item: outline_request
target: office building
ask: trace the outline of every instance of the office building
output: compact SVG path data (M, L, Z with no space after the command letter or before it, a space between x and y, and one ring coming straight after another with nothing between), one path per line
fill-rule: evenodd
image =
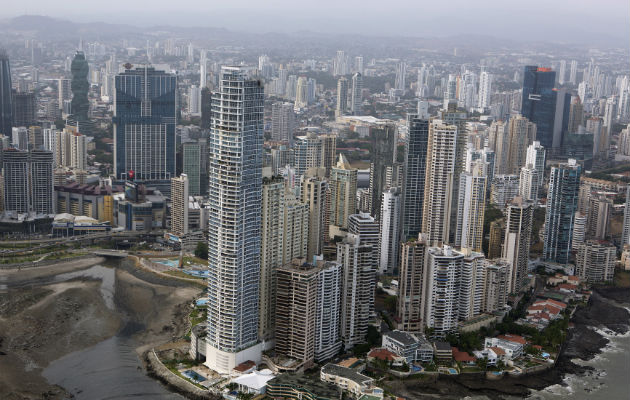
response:
M616 258L616 247L610 243L597 240L589 240L578 246L576 258L576 275L581 279L593 284L610 282L613 281Z
M12 89L10 66L10 62L6 50L0 49L0 134L7 136L11 136L11 130L14 125L13 120Z
M4 210L20 213L54 214L53 169L53 156L51 152L38 150L28 151L22 151L14 149L3 150L2 158L4 174Z
M12 103L13 109L12 114L13 122L13 126L18 127L28 127L36 124L37 106L34 92L13 92L12 97Z
M272 105L272 127L271 136L272 140L288 143L290 148L292 146L296 123L295 118L295 114L292 104L287 102L274 102Z
M337 261L342 267L341 314L341 336L343 344L345 350L349 350L356 345L365 342L374 301L374 295L376 280L376 271L373 253L373 246L360 243L360 236L350 233L337 245Z
M422 232L427 234L427 239L430 245L438 246L444 243L449 243L451 210L455 206L452 202L452 194L455 181L454 179L458 136L456 125L446 125L442 120L433 120L429 126L429 134L427 150L426 173L426 182L424 190L423 215Z
M400 245L400 226L399 228L401 213L401 196L399 188L391 188L383 192L381 205L380 222L380 230L378 270L379 274L391 274L398 266L398 256Z
M396 70L395 83L394 87L396 90L404 92L406 88L406 64L404 61L400 61L397 65Z
M248 78L244 69L237 67L221 67L219 88L212 96L212 115L209 144L209 200L208 245L209 249L208 306L208 320L206 366L220 373L229 373L234 367L247 360L261 362L261 346L258 336L259 314L258 306L260 278L262 175L264 91L261 81Z
M454 250L450 246L444 245L440 247L429 247L428 252L425 288L425 326L433 329L433 334L437 337L442 337L457 330L458 318L460 274L463 266L464 254Z
M581 167L574 159L569 159L567 163L552 168L550 178L545 221L544 242L543 256L545 260L551 261L562 264L568 263L571 249L571 243L575 213L577 209L577 204L580 181Z
M89 70L89 66L84 53L81 51L77 51L72 61L71 67L72 77L71 85L72 95L71 110L73 119L80 122L87 121L89 117L89 102L88 98L89 86L88 78Z
M171 233L178 237L182 237L188 233L189 187L189 182L186 174L181 174L180 177L171 178Z
M114 171L117 179L126 179L132 170L136 181L152 181L167 180L175 175L175 137L177 77L147 66L134 69L128 69L115 77L116 94L114 106Z
M343 228L347 228L349 216L356 213L357 170L352 168L343 154L340 154L336 167L331 168L330 179L330 214L329 221L330 225L334 225Z
M555 79L556 73L549 68L545 68L534 66L526 66L524 70L524 75L521 108L521 115L536 125L536 140L540 142L542 146L548 149L552 148L553 142L554 126L556 114L556 106L557 94L555 90Z
M398 279L398 302L397 313L399 321L398 328L403 331L420 334L424 333L424 324L425 284L424 275L426 270L427 254L428 248L426 239L422 234L415 240L410 240L403 243L401 248L399 276Z
M201 153L202 147L201 143L189 142L182 144L182 173L188 177L189 195L194 196L198 196L202 195L201 186L202 166L202 157Z
M165 197L160 191L149 188L135 182L127 181L125 184L125 189L124 193L114 195L114 218L117 226L129 231L135 231L148 232L154 229L162 229L165 227L166 207L167 202Z
M15 149L26 151L29 150L28 141L28 131L26 127L21 126L19 127L13 127L11 133L11 143Z
M191 85L188 92L188 114L192 116L201 116L201 88L195 85Z
M113 196L114 188L107 185L89 185L76 183L60 186L54 186L56 214L71 214L77 216L84 216L93 218L100 222L108 222L113 226L115 222L113 216Z
M533 221L533 204L519 197L515 197L507 206L507 212L503 245L502 258L506 260L510 263L510 268L508 272L508 289L509 293L518 293L524 284L527 276L527 271L531 241L531 236Z
M391 173L391 168L396 161L397 139L397 133L396 126L392 123L387 123L380 126L374 126L370 127L370 140L372 145L370 169L370 184L369 188L371 200L370 203L370 214L374 216L376 220L380 220L382 193L388 188L387 184L388 168Z
M402 228L401 239L404 240L416 238L422 227L423 208L427 153L427 148L429 133L429 121L426 119L421 119L418 115L410 114L407 118L408 135L405 145L404 183L403 188Z

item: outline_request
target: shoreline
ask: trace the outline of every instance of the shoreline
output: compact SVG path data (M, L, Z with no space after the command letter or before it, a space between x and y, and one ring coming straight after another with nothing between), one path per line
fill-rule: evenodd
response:
M572 319L573 327L568 330L567 336L555 365L548 369L535 374L516 377L506 376L499 380L489 380L481 377L477 374L465 374L454 376L440 376L435 380L387 380L387 385L397 394L408 398L423 399L439 397L445 399L460 399L467 396L485 396L490 399L497 400L512 396L524 398L530 397L534 391L540 391L555 385L567 386L565 379L570 375L580 376L597 371L592 366L578 364L579 360L587 362L604 353L611 341L601 329L612 332L617 336L630 334L630 312L626 307L630 306L630 290L625 288L598 287L593 290L593 295L586 306L577 310Z

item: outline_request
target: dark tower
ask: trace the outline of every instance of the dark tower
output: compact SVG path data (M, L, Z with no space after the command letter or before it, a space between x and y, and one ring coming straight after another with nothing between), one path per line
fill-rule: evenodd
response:
M12 110L13 112L12 101L12 91L10 69L10 65L8 56L4 50L0 49L0 133L6 136L11 136L13 123Z
M80 122L88 120L89 102L88 98L89 84L88 80L89 66L84 54L82 51L77 51L71 65L71 71L72 75L71 88L73 95L71 106L72 115L74 119Z
M522 105L521 114L532 122L536 124L536 140L540 142L546 149L551 149L553 144L554 126L555 121L557 93L554 88L556 73L549 68L545 68L534 66L526 66L524 72L524 78L522 96Z

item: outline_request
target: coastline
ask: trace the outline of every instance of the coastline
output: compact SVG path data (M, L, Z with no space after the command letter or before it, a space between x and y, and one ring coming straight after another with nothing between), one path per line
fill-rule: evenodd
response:
M567 336L555 366L542 372L526 376L516 377L507 376L495 381L486 379L477 374L469 374L454 376L441 376L436 380L415 379L402 381L388 380L387 384L397 395L417 399L426 399L439 397L443 399L460 399L467 396L481 396L494 400L509 398L527 398L554 385L567 386L565 379L569 376L580 376L596 373L594 368L584 363L593 359L604 352L610 343L607 332L611 332L617 335L627 335L630 331L630 312L626 307L630 307L630 290L626 288L596 287L587 306L577 310L572 319L573 327L568 330Z

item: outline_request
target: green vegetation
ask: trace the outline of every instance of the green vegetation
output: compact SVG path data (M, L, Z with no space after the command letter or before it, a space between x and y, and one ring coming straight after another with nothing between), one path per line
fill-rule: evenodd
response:
M385 298L384 302L385 308L388 312L392 313L396 313L397 305L397 300L398 302L397 296L392 296L390 295Z
M614 286L619 287L626 288L630 288L630 271L626 271L619 269L618 268L615 272L614 279Z
M200 241L202 242L198 242L194 252L195 256L201 259L207 260L208 256L208 244L204 241Z

